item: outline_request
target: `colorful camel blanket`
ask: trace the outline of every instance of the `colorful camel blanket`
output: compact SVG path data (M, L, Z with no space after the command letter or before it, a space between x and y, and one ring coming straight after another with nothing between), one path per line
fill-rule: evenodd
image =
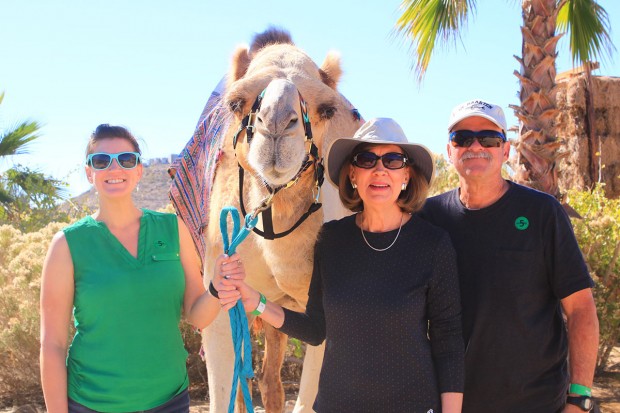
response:
M169 196L177 213L185 223L189 230L202 260L205 255L205 243L203 237L203 233L206 229L209 210L209 203L212 186L217 166L221 153L223 141L230 121L230 112L221 102L225 87L225 79L222 79L211 94L201 114L194 133L178 157L172 164L169 170L172 181L169 192Z

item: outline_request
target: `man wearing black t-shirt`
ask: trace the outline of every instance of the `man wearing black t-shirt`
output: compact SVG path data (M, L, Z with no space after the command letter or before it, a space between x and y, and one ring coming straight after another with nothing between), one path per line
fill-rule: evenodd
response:
M508 159L510 144L506 142L506 121L501 107L475 99L458 106L452 112L449 124L450 140L447 146L449 159L459 174L459 188L428 200L422 213L426 219L448 231L457 253L463 309L463 331L466 347L466 374L463 413L553 413L557 412L576 413L591 410L590 389L592 385L598 345L598 321L591 289L593 284L574 236L569 219L560 204L551 196L505 180L501 176L502 163Z

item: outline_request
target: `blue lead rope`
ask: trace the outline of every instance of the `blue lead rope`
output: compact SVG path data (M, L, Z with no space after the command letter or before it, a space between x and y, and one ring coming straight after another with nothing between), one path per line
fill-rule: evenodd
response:
M234 307L229 310L229 316L230 320L235 357L235 362L233 379L230 399L228 413L233 413L237 390L237 381L240 381L245 404L248 413L253 413L253 405L247 381L253 377L251 346L250 336L247 318L242 302L239 300ZM225 254L230 256L234 254L238 245L245 239L255 226L258 220L258 216L252 218L250 213L245 218L245 225L240 229L240 217L236 208L228 206L223 208L220 215L220 230L222 235ZM233 220L233 230L229 244L227 218L229 212Z

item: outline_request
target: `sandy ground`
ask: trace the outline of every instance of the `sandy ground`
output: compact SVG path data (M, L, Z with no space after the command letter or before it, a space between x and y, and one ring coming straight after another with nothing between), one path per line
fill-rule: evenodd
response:
M607 370L601 377L597 377L595 381L595 385L593 389L593 395L599 404L602 413L620 413L620 347L615 347L611 354Z
M603 376L596 379L593 394L599 405L601 413L620 413L620 347L616 347L613 352L610 361L610 366L608 370ZM0 413L45 413L44 406L32 404L6 409L0 409ZM209 413L209 408L208 403L201 397L193 397L190 409L190 413ZM287 397L284 413L292 413L295 402L296 394L290 392ZM254 413L264 413L265 411L260 404L260 399L254 400L255 406Z
M620 347L616 347L612 353L610 360L608 372L601 377L597 377L593 390L593 394L598 404L601 413L620 413ZM190 408L190 413L209 413L209 407L207 402L194 399ZM284 413L292 413L295 403L296 394L287 394L287 399L291 399L286 402ZM254 400L255 409L255 413L265 413L264 409L260 405L260 399Z
M194 402L190 408L190 413L209 413L209 407L207 402ZM286 402L284 413L292 413L295 404L295 400L290 400ZM266 413L262 406L255 406L254 411L256 413Z
M606 402L600 401L599 405L601 413L620 413L620 395L618 394L620 390L620 381L615 381L613 390L595 391L595 396L598 397L608 391L615 393L614 401ZM10 409L0 409L0 413L41 413L46 412L42 406L30 405L26 405L24 406L17 407ZM209 413L209 408L208 403L205 401L193 401L190 409L190 413ZM295 402L293 399L286 402L284 413L292 413ZM255 413L264 413L265 411L262 407L256 406L254 410Z
M25 405L23 406L17 407L10 409L0 409L0 413L44 413L45 411L44 406L32 405ZM190 413L208 413L209 409L208 402L204 401L192 401L192 405L190 407ZM292 413L295 404L295 400L290 400L286 402L284 413ZM266 411L260 406L255 406L254 413L263 413Z

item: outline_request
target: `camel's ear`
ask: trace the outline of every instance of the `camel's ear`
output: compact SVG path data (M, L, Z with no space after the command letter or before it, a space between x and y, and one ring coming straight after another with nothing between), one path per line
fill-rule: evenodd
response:
M340 54L334 51L330 51L327 55L319 70L322 79L325 84L334 89L336 89L337 84L342 74L342 70L340 64Z
M233 54L230 73L229 78L229 82L233 82L238 80L244 76L249 66L251 60L249 55L247 46L240 46L235 50Z

